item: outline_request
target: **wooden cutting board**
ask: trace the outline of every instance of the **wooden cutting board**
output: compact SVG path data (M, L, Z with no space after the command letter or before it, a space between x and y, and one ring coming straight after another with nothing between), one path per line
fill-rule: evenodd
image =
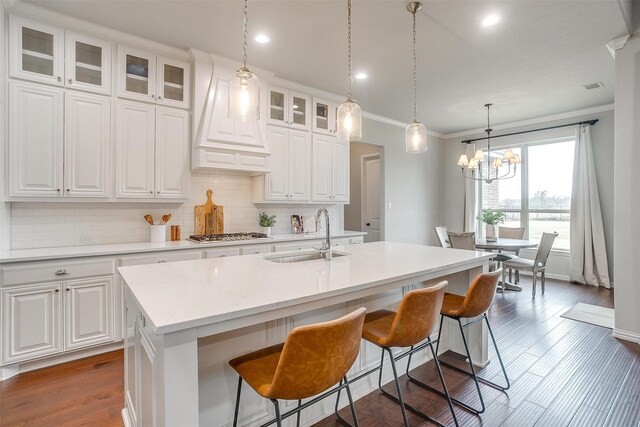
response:
M206 193L207 201L202 205L196 205L194 209L195 227L195 234L199 235L208 234L220 234L224 233L224 210L223 206L214 204L212 200L213 191L209 188Z

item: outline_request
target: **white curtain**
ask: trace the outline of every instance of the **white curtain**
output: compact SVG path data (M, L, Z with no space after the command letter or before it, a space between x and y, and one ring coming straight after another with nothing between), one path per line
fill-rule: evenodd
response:
M570 279L576 282L596 286L610 287L610 283L602 218L592 147L590 126L581 126L576 129L576 135L570 225Z
M464 179L465 190L464 193L464 211L463 228L465 232L476 232L477 216L477 191L478 183L474 180ZM472 159L475 154L475 145L469 144L465 144L466 146L465 153L469 159Z

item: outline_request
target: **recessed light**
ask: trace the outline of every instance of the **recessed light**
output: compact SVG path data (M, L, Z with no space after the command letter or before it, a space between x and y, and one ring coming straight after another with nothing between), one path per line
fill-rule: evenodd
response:
M268 35L264 34L259 34L254 37L254 39L255 41L261 44L265 44L270 42L271 40L271 39Z
M361 72L353 76L356 78L354 79L363 80L365 79L369 76L366 73L362 72Z
M500 15L496 14L490 14L483 18L481 22L481 26L484 27L489 27L493 26L497 24L501 21L502 17Z

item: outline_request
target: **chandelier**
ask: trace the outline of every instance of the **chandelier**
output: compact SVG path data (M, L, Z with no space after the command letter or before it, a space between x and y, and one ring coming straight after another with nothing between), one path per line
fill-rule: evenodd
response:
M498 156L494 156L492 161L491 140L491 133L493 130L490 126L490 107L493 105L489 103L484 105L487 109L487 129L485 129L487 136L487 156L482 149L478 149L475 153L474 157L469 160L467 154L462 154L459 159L457 164L461 167L463 177L467 179L478 181L483 181L489 184L496 180L512 178L516 175L517 165L521 163L519 155L515 154L509 149L504 152L502 159ZM508 167L506 173L500 175L500 170L506 163ZM486 160L487 164L487 169L486 176L483 170L483 165ZM468 144L470 142L463 142Z

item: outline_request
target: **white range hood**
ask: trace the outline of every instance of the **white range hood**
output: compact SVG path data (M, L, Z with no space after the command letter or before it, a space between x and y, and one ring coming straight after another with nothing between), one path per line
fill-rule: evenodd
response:
M194 88L193 125L194 133L192 159L192 170L220 170L253 174L262 174L267 172L267 158L270 153L266 146L265 103L261 101L261 119L257 122L244 123L232 120L228 116L228 105L229 83L239 65L207 53L191 49L194 60ZM256 72L262 83L261 92L262 101L267 95L266 85L267 75Z

